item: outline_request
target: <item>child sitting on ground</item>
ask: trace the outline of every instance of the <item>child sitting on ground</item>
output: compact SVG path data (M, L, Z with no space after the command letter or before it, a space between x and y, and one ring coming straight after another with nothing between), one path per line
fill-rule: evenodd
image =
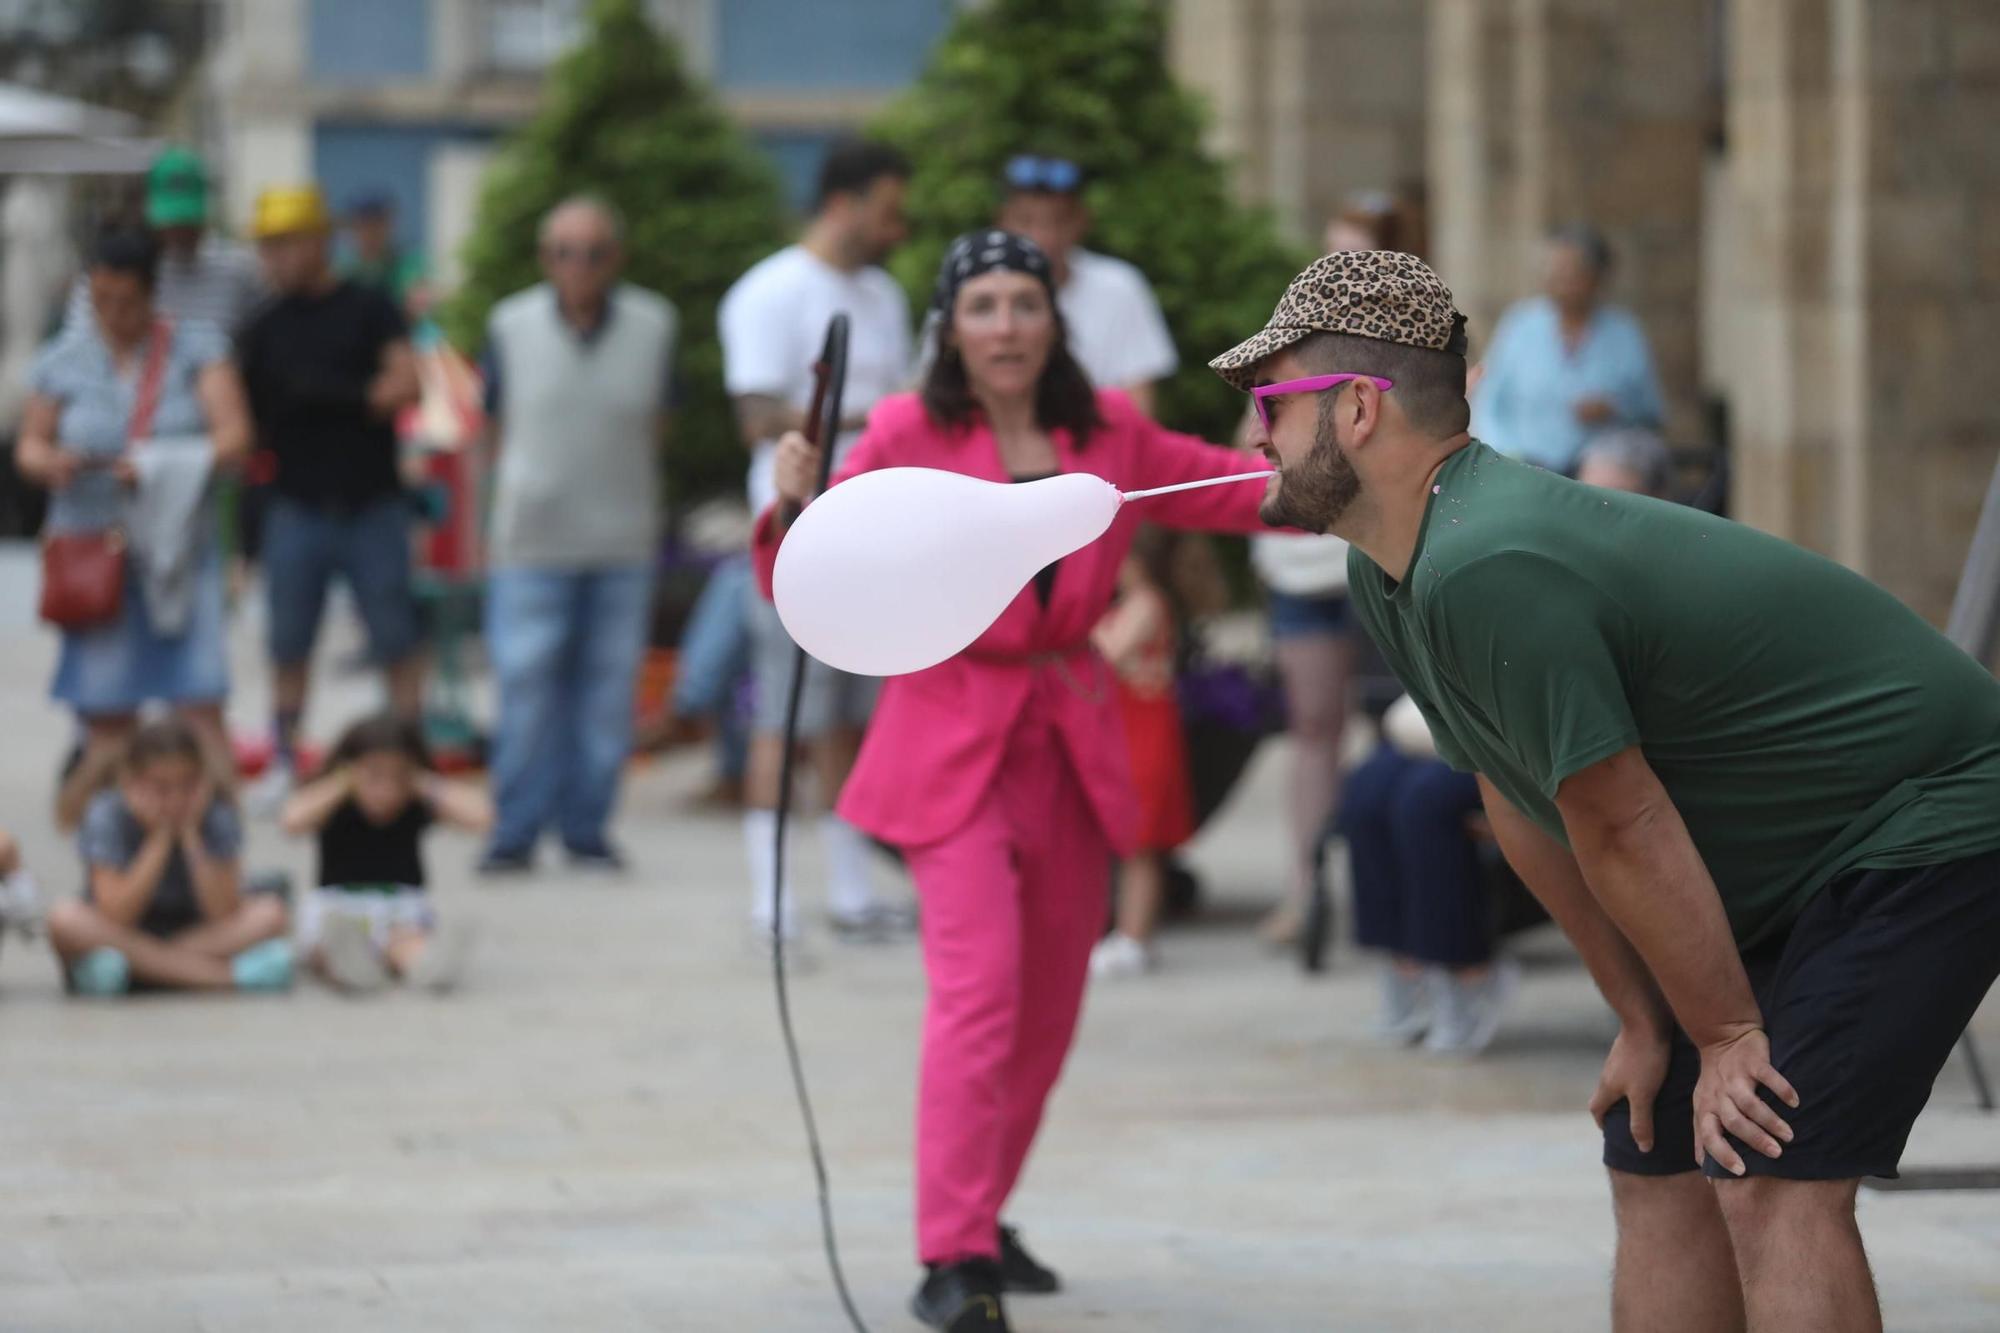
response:
M282 826L291 835L318 834L319 885L301 904L299 941L315 971L336 988L356 992L378 989L394 980L439 993L457 983L468 937L463 928L439 929L426 887L420 844L425 829L438 820L476 833L490 828L494 812L484 792L446 781L433 770L417 724L383 713L353 725L330 756L325 774L293 794L283 811Z
M85 995L118 995L138 985L161 988L277 990L289 988L294 970L285 904L274 894L244 892L239 859L243 837L240 815L226 798L196 732L175 716L139 727L124 750L115 786L90 798L78 837L87 875L82 901L59 904L48 915L46 929L72 990Z

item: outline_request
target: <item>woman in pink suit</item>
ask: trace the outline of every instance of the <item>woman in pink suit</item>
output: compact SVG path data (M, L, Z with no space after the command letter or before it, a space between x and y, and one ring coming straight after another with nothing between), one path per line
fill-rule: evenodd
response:
M1263 486L1237 485L1187 492L1126 507L1103 538L1043 571L970 648L934 668L889 680L838 809L844 818L903 851L918 891L929 992L923 1034L917 1136L917 1250L928 1272L912 1303L920 1320L951 1333L1006 1330L1001 1291L1056 1291L1059 1282L999 1223L1074 1035L1092 948L1106 922L1112 858L1134 849L1136 807L1113 675L1089 644L1140 521L1226 533L1256 531ZM1118 393L1093 390L1067 348L1046 258L1028 240L1000 231L962 236L946 256L936 295L937 345L922 392L882 399L834 482L882 467L926 466L1005 483L1079 471L1097 474L1128 491L1241 471L1244 455L1160 428ZM817 482L818 453L795 433L780 443L778 505L758 522L756 557L766 595L781 535Z

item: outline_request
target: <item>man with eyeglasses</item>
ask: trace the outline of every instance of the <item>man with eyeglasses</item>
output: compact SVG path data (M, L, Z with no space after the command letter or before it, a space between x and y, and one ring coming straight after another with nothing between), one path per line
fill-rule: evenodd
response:
M835 457L852 445L876 400L907 387L914 369L909 311L901 286L880 266L907 235L903 209L910 164L897 149L866 140L835 145L821 167L814 214L799 241L757 262L726 294L717 312L726 382L750 456L748 497L753 515L777 500L774 472L777 438L801 426L812 395L814 365L833 314L848 314L850 333L842 422ZM775 815L783 747L784 714L796 650L771 604L746 585L745 601L754 683L754 714L745 783L745 847L752 883L752 921L760 947L769 936L776 898ZM875 702L877 682L809 661L802 688L798 735L828 807L847 780ZM830 921L837 935L858 942L906 934L913 921L879 899L870 873L874 850L862 835L829 809L820 819ZM787 881L787 911L797 898Z
M666 297L619 281L624 256L622 218L607 201L582 195L559 204L543 219L538 248L545 281L499 302L489 319L485 361L487 405L498 456L488 555L487 647L497 683L498 709L490 765L496 805L495 832L478 868L489 877L530 871L542 833L554 829L573 869L617 872L625 862L606 832L632 742L634 684L647 640L660 529L660 455L670 404L678 315Z
M1050 259L1070 351L1096 386L1124 390L1147 415L1153 414L1155 384L1178 369L1178 355L1156 299L1143 273L1125 261L1083 248L1092 220L1082 195L1086 179L1079 165L1066 158L1023 154L1010 159L1003 174L1004 197L996 219L998 227L1032 239Z
M1264 518L1346 537L1354 606L1426 720L1441 759L1477 775L1490 822L1508 860L1574 943L1622 1024L1593 1096L1618 1227L1613 1328L1875 1333L1883 1326L1854 1211L1861 1176L1892 1176L1936 1076L2000 971L2000 685L1976 662L1877 585L1789 543L1690 508L1584 485L1504 456L1468 435L1464 322L1437 276L1412 256L1362 250L1316 260L1284 294L1267 328L1210 364L1256 399L1278 476L1269 483Z

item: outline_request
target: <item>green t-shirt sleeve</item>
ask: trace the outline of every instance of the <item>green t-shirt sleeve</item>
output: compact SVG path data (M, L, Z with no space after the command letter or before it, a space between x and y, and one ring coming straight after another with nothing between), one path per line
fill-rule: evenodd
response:
M1491 724L1522 773L1551 801L1567 777L1639 742L1625 682L1636 636L1623 610L1587 578L1541 555L1505 550L1474 560L1442 581L1432 603L1447 651L1444 669Z
M1469 773L1478 772L1478 766L1459 745L1439 711L1419 690L1412 689L1407 691L1427 724L1438 758L1455 770Z

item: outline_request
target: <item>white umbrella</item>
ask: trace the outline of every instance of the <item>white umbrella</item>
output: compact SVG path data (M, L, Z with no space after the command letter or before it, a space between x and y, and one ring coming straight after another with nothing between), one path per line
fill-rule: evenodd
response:
M11 83L0 83L0 176L19 174L134 174L147 170L156 154L158 142L142 137L140 123L130 115Z

